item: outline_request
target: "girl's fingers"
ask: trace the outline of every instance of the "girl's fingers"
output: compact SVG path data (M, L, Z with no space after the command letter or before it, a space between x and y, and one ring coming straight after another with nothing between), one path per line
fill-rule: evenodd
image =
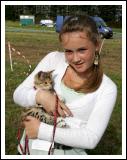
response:
M64 112L65 112L66 116L73 116L72 112L70 110L67 106L64 105L64 103L59 101L59 104Z
M29 124L27 123L29 123L36 119L37 118L35 118L31 116L27 116L23 122L24 127L25 126Z
M65 118L66 116L66 115L60 106L58 106L58 111L59 115Z
M29 121L35 119L34 117L30 116L26 116L25 121Z

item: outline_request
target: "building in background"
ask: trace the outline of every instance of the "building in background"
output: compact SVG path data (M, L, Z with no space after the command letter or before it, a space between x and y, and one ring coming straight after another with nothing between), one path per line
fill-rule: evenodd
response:
M35 17L32 15L20 15L20 25L24 26L28 25L32 25L35 24Z

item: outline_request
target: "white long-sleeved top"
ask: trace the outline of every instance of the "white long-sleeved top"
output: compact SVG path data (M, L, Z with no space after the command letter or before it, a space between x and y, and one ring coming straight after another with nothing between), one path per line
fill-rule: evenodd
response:
M113 109L115 105L117 94L117 88L114 82L108 77L104 73L102 82L99 88L95 92L86 94L80 98L70 102L66 98L66 104L70 109L74 116L75 117L68 117L64 119L70 126L70 128L57 128L55 135L55 142L74 147L87 149L91 149L95 148L104 133L106 129L112 113ZM69 64L66 62L64 53L56 51L50 53L42 59L33 72L17 87L13 95L14 101L16 103L23 107L32 106L36 104L35 97L37 91L33 89L34 81L34 77L37 72L41 70L45 71L49 71L54 70L52 76L54 83L54 88L59 98L63 99L60 86L62 78ZM53 126L41 122L39 129L38 135L38 139L50 141L52 137Z

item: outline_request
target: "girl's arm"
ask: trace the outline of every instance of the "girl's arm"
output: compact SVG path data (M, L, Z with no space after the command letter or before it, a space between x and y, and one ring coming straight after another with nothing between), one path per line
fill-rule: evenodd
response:
M34 76L40 71L51 71L56 69L58 64L60 60L61 53L57 52L51 52L41 60L41 61L37 66L33 72L19 85L14 92L13 97L15 103L23 107L28 107L33 106L37 104L42 104L45 110L50 113L53 113L55 109L55 95L54 95L48 91L42 90L35 90L34 87ZM58 111L61 116L66 116L63 110L64 110L69 114L67 115L71 115L71 113L69 109L63 104L62 105L59 101L59 107Z
M99 97L91 114L85 127L76 129L72 128L68 129L70 128L63 129L65 128L58 128L56 129L55 138L55 142L69 146L87 149L91 149L95 148L97 144L98 144L106 129L110 119L115 103L117 94L117 89L115 85L113 86L106 91ZM38 137L39 139L43 139L49 141L53 138L52 137L53 127L47 124L43 123L41 123L39 128Z
M13 97L15 103L23 107L25 107L32 106L36 104L36 95L38 91L34 89L34 79L35 73L36 75L39 71L43 70L44 71L49 71L53 70L55 66L55 62L51 61L51 59L55 59L56 53L53 52L49 54L43 58L32 73L18 86L14 92Z

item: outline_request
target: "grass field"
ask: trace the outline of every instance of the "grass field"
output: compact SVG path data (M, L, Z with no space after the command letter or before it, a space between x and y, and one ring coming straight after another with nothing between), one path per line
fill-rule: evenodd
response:
M23 73L28 71L28 65L24 59L16 53L12 53L14 71L12 73L11 71L9 62L9 58L7 42L10 41L12 47L21 52L29 60L32 67L31 72L39 61L49 52L57 50L61 50L61 46L59 45L58 36L56 32L50 33L34 33L12 32L6 32L5 36L6 40L5 39L6 44L5 49L6 49L5 60L5 71L6 69L5 78L6 82L5 83L6 88L5 93L6 99L5 126L5 139L6 145L5 143L6 148L5 150L7 155L15 155L17 152L17 141L16 136L19 125L19 119L21 108L13 102L13 93L15 89L27 76ZM93 150L87 150L88 154L95 155L122 155L122 143L121 145L122 137L122 81L122 68L121 64L122 54L122 43L120 38L116 39L111 39L105 40L101 55L102 60L105 73L115 82L118 87L118 94L116 103L110 122L106 131L100 142L97 147Z
M48 27L42 26L39 24L24 26L22 26L19 21L9 21L9 20L5 22L5 28L15 28L16 30L16 28L20 29L18 28L23 29L30 29L39 30L43 30L41 31L46 30L55 31L55 27ZM113 32L116 32L121 33L122 31L122 29L120 28L113 28Z

